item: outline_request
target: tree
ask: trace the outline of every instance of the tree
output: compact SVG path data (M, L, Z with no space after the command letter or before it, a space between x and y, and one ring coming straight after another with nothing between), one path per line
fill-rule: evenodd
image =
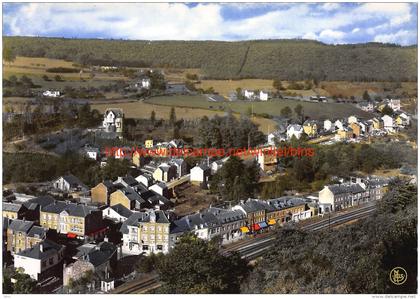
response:
M159 291L163 293L182 294L236 293L239 293L241 283L247 276L249 272L249 268L246 261L242 259L238 253L234 253L227 257L222 255L219 250L219 246L217 240L207 242L190 233L181 237L179 241L170 253L162 257L158 264L157 269L162 285Z
M39 293L39 290L37 286L37 281L33 279L27 274L23 273L23 272L20 267L16 272L12 274L12 276L16 281L13 285L13 294L34 294ZM10 281L10 278L6 278L9 279Z
M365 90L363 94L363 96L362 96L364 101L370 101L371 99L371 98L367 90Z
M303 124L304 117L303 106L300 104L299 104L295 106L294 111L297 116L300 122L301 121Z
M282 108L280 112L281 116L285 117L286 118L290 118L292 115L292 111L290 107L289 106L285 106L287 107Z
M62 77L59 75L57 75L54 77L55 81L59 82L63 81Z
M171 107L169 119L169 122L170 126L174 127L173 126L175 125L176 121L176 117L175 108L173 107Z
M47 75L43 75L42 77L44 81L50 81L49 77Z
M273 80L273 87L278 91L285 90L285 88L284 88L280 79L277 79Z
M152 123L153 127L155 124L156 118L156 114L154 110L152 110L150 119Z
M10 65L11 63L15 61L16 57L16 55L12 48L8 47L9 46L4 46L3 49L3 60Z
M381 111L382 116L384 115L388 115L392 116L393 112L394 112L392 108L387 105L385 105Z

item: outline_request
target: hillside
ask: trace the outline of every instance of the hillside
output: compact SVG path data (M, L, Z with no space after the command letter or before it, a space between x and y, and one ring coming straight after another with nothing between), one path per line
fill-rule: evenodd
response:
M48 38L30 37L3 37L4 44L14 49L17 55L31 57L43 57L72 60L83 64L102 65L108 64L141 67L199 68L207 79L228 79L251 78L293 80L301 80L315 78L319 80L378 81L417 81L417 46L403 47L394 45L374 43L351 45L327 45L316 41L300 40L265 40L232 42L210 41L140 41L81 39Z

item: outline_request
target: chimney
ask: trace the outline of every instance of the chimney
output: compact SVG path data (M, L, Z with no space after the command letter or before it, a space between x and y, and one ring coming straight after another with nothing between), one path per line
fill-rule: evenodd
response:
M40 252L44 252L44 249L42 241L39 245L40 251Z

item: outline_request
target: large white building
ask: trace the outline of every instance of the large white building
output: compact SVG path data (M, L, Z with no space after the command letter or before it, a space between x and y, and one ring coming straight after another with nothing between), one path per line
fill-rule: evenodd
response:
M110 132L122 133L123 131L123 124L124 114L122 109L116 108L110 108L108 109L107 109L104 115L103 126L105 130L105 131Z
M61 269L61 262L63 261L64 253L65 246L57 244L55 242L48 240L44 240L34 246L30 248L15 254L14 257L14 266L16 269L21 268L23 272L27 274L32 278L39 281L46 278L50 276L50 273L59 268Z

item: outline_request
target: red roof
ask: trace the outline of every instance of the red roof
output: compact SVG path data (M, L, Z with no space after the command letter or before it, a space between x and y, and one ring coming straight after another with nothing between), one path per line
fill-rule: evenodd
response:
M72 233L68 233L67 236L69 238L76 238L77 236L77 235Z

